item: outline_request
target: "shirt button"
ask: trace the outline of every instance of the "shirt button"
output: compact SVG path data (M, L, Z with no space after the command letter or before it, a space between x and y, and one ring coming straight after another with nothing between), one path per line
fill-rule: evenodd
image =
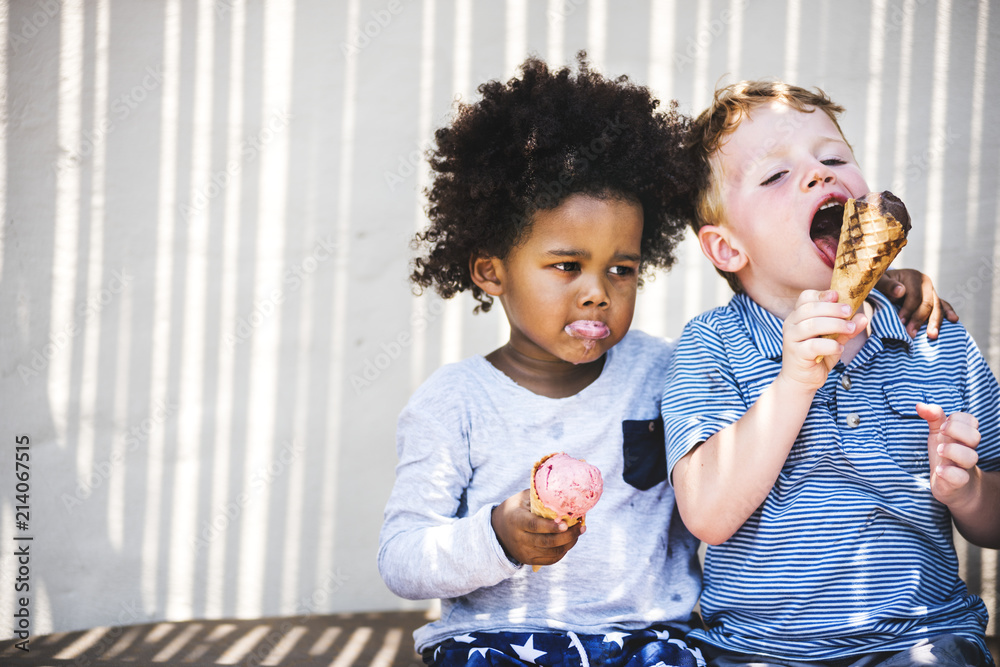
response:
M842 375L840 382L841 386L846 390L850 390L852 386L852 383L848 375Z
M856 413L850 413L846 418L846 422L849 427L854 428L860 425L861 420L860 416Z

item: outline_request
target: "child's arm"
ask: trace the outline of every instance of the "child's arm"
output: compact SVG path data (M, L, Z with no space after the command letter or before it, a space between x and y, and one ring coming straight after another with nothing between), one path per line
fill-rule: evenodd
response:
M466 508L473 475L467 438L451 424L446 426L430 414L424 403L416 410L409 404L400 417L397 435L398 462L395 481L385 512L378 553L378 569L390 591L408 600L457 597L505 581L520 568L505 555L494 533L491 523L492 504ZM486 495L493 490L481 490Z
M976 417L959 411L946 417L941 406L917 403L917 413L929 423L928 449L931 491L936 499L947 506L960 533L970 542L983 547L1000 548L1000 472L986 472L977 466L979 457L976 448L981 440Z
M868 324L862 313L849 320L849 307L835 302L836 292L805 291L800 297L795 309L784 321L781 372L742 417L698 445L673 466L672 477L678 507L685 525L695 536L711 544L720 544L732 536L763 502L773 486L810 408L814 394L824 383L829 370L836 364L843 350L840 340L820 338L827 333L853 337ZM815 358L823 355L823 361L817 364Z
M960 319L948 301L939 298L929 276L913 269L889 270L877 283L876 288L888 296L899 309L899 316L911 337L915 336L918 330L926 323L928 338L934 341L937 337L943 318L955 323Z

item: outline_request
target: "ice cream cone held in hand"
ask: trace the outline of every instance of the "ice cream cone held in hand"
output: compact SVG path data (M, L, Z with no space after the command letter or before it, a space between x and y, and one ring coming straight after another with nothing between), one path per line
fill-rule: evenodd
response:
M911 227L909 216L903 203L889 191L881 193L870 193L856 200L848 200L845 206L844 220L830 289L838 291L839 302L851 304L852 311L856 311L906 243L906 236Z
M849 199L846 203L831 285L831 289L838 292L838 302L850 304L852 316L863 303L870 292L906 243L906 236L911 227L909 216L903 203L890 192L886 191L881 193L869 193L857 199ZM821 356L816 358L817 364L822 360Z
M554 520L562 520L570 527L585 519L585 515L599 500L603 491L603 478L598 468L579 459L574 458L560 452L547 455L536 462L532 469L530 487L530 509L535 515ZM537 572L541 566L535 565L532 570Z

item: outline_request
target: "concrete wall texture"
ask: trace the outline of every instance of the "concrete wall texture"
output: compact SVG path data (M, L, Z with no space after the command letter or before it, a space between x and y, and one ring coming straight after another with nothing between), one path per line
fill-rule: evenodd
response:
M582 48L605 75L627 74L692 113L705 106L716 83L769 76L824 89L848 109L842 124L874 189L892 189L906 201L916 225L897 265L922 269L954 304L995 370L1000 369L999 189L1000 183L1000 6L988 0L633 0L342 0L6 0L0 4L0 530L0 638L16 636L24 597L32 635L154 619L250 617L427 606L398 600L381 583L374 560L382 513L393 479L395 418L411 391L442 363L489 351L505 341L502 313L473 317L471 300L412 296L407 282L411 235L424 224L422 192L429 179L422 158L436 128L447 123L454 98L473 99L479 82L511 76L529 52L564 65ZM658 335L677 336L685 319L727 300L727 287L688 240L678 267L646 285L635 325ZM997 553L962 547L966 578L997 614Z

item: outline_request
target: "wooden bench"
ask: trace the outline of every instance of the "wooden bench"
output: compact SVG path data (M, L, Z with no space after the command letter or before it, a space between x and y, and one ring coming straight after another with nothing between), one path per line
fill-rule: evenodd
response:
M0 664L16 667L42 667L64 665L79 667L135 667L160 664L172 664L193 667L224 665L251 667L420 667L424 664L413 648L412 631L427 621L426 612L382 612L243 620L164 622L130 626L106 627L29 638L29 652L16 649L14 641L0 642ZM1000 664L1000 643L993 637L989 639L995 660Z
M424 664L413 648L412 631L427 622L425 612L384 612L242 620L163 622L130 626L104 627L29 638L28 653L16 648L15 641L0 642L0 664L16 667L72 665L78 667L136 667L160 664L194 666L236 665L248 667L420 667Z

